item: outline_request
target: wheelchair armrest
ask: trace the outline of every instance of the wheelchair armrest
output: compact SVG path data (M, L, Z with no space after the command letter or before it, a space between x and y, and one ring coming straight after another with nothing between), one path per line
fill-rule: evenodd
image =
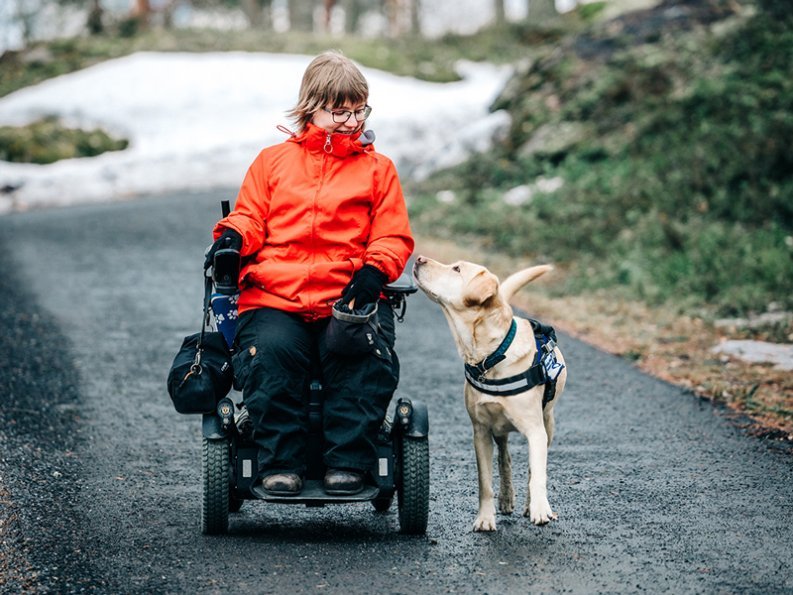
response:
M415 293L418 289L411 275L407 273L403 273L397 280L384 286L383 292L387 294L402 295L407 295Z

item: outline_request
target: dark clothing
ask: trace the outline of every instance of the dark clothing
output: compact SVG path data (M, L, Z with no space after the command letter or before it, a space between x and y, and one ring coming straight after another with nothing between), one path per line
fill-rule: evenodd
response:
M327 467L368 472L376 465L376 436L399 377L398 361L394 349L394 314L387 302L381 301L377 307L381 332L376 342L376 352L356 357L339 356L327 350L324 333L330 318L308 323L300 315L269 308L262 308L244 312L240 317L236 338L239 347L234 358L235 386L241 390L254 427L254 440L259 448L259 477L284 472L293 472L303 476L306 470L307 417L304 397L315 374L319 371L323 388L322 414L324 441L324 462Z

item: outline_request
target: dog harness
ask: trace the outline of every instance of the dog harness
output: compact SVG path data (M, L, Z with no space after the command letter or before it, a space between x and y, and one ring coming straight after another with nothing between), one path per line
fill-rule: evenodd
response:
M555 331L551 326L545 325L534 319L528 319L533 330L537 349L537 356L533 365L523 373L506 378L490 380L486 378L486 373L506 358L505 354L515 337L517 330L517 321L513 318L509 331L497 349L482 361L475 365L465 364L465 376L468 383L481 392L491 395L504 397L516 395L527 391L536 386L544 384L543 409L555 396L557 378L566 365L557 361L554 350L557 343Z

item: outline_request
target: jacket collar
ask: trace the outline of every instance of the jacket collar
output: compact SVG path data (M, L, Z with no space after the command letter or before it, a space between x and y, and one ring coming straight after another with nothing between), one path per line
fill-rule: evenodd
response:
M353 154L372 150L372 144L368 137L360 131L352 135L337 133L330 133L312 123L308 123L304 131L294 136L288 140L301 144L310 151L328 154L343 158Z

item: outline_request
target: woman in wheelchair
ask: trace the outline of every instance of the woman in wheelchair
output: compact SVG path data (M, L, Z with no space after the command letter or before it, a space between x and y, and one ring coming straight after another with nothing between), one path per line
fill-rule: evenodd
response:
M375 466L377 433L398 380L399 368L394 348L394 319L390 304L380 296L384 285L399 278L414 247L401 186L393 162L373 149L374 133L363 129L372 109L368 104L368 83L358 68L340 53L326 52L313 59L304 73L296 106L289 112L298 129L282 143L263 149L248 169L231 214L219 221L213 232L215 240L205 259L207 268L218 249L233 248L241 252L239 312L234 360L235 386L241 390L252 421L258 453L258 481L265 492L275 495L299 495L306 472L306 423L303 395L318 363L323 385L324 489L331 494L355 494L363 489L367 473ZM328 340L327 331L334 303L344 304L338 309L356 312L377 308L379 327L366 354L352 353Z

